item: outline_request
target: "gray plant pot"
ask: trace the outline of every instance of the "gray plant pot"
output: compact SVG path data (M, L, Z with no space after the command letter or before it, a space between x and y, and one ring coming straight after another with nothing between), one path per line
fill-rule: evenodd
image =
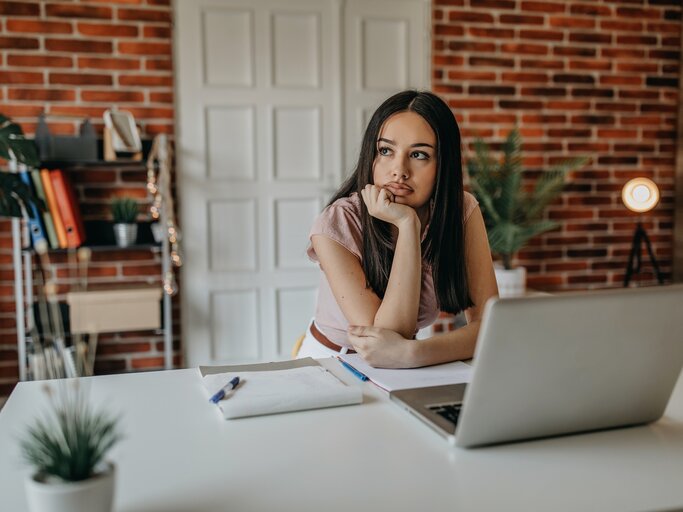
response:
M122 247L127 247L135 244L137 237L137 224L130 224L118 223L113 226L117 246Z

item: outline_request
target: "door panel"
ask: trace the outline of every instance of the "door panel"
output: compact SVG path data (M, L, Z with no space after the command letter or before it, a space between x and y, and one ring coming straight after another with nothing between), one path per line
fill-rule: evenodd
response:
M207 171L209 180L226 179L236 181L254 181L256 177L255 109L253 105L224 107L214 106L206 108L205 115L207 142L206 152L208 160ZM226 141L231 141L227 145Z
M429 62L431 7L430 2L417 0L346 0L344 11L344 48L345 106L344 110L345 134L345 169L348 173L353 169L360 147L361 138L369 118L382 101L394 93L407 88L424 89L429 87Z
M421 26L427 3L421 0L176 0L175 35L178 110L177 148L179 205L185 255L181 281L183 343L189 365L247 362L288 357L292 346L313 315L319 271L306 257L307 236L311 223L346 171L344 156L354 153L367 114L389 93L407 86L424 87L424 78L415 79L416 60L424 63L425 46L416 42L414 25ZM344 102L349 102L346 116L341 114ZM342 58L349 49L354 57ZM351 44L356 37L365 42Z

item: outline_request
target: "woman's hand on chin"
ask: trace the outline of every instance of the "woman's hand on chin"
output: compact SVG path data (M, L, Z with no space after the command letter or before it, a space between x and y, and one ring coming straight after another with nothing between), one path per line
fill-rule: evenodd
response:
M414 366L414 351L416 347L416 340L408 340L398 333L389 329L370 326L349 326L347 338L359 355L369 364L374 367L387 368L405 368Z
M368 183L361 192L361 195L370 215L374 217L399 227L403 222L418 220L416 212L412 207L402 204L396 203L394 195L388 190Z

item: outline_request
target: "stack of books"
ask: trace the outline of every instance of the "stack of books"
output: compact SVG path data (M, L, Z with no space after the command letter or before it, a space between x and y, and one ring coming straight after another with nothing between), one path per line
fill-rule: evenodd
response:
M82 245L85 241L85 230L79 206L73 189L64 171L60 169L40 169L42 170L20 171L21 179L34 190L36 196L43 200L47 208L42 212L34 205L30 206L28 225L31 236L31 241L34 246L40 241L45 240L51 249L76 248Z

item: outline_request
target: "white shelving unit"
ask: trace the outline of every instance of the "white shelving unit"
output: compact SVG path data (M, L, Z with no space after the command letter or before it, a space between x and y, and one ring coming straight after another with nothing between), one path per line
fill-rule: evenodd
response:
M16 321L17 343L19 366L19 378L22 382L28 379L27 342L27 322L33 306L33 256L35 252L30 246L27 230L23 229L21 219L13 218L11 222L12 228L14 279L14 290L16 310ZM172 296L164 290L162 286L162 303L161 327L164 337L164 362L165 369L173 369L173 335ZM168 237L164 236L160 247L161 259L161 277L163 281L172 268L171 259L171 247ZM161 225L166 225L168 217L164 203L159 208ZM133 246L130 248L138 250L146 248L153 250L160 246ZM140 167L144 168L144 162L140 162ZM122 250L112 246L111 250Z

